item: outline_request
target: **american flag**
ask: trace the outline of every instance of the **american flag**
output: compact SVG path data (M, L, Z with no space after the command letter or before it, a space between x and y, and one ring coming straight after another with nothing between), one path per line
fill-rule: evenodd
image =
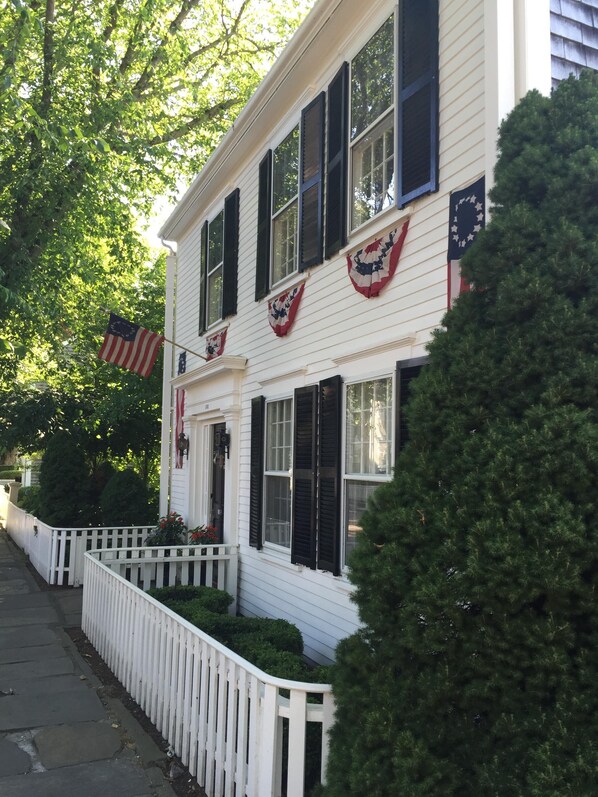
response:
M450 310L459 294L470 290L470 285L461 277L460 260L474 241L479 231L485 226L485 178L482 177L465 189L451 193L450 200L447 289L447 305Z
M179 469L183 467L183 454L179 452L177 444L180 434L184 432L184 425L185 389L177 388L175 392L175 468ZM177 376L186 372L186 352L179 353Z
M110 312L110 319L98 357L108 362L119 366L145 377L149 377L151 373L161 345L164 340L163 336L149 331Z

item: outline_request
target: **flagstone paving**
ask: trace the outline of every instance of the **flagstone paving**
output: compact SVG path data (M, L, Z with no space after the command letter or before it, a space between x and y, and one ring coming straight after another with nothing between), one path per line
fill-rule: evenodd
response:
M165 754L143 731L137 723L128 721L124 708L97 697L101 686L63 629L80 624L81 590L67 589L41 591L26 567L23 555L9 539L4 531L0 531L0 797L105 797L107 793L120 797L174 797L174 792L158 765L165 761Z

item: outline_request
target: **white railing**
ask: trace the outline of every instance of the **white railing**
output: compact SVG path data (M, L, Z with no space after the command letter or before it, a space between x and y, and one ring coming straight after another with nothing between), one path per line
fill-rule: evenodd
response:
M94 549L107 549L140 546L149 533L150 527L104 527L54 528L49 526L8 500L5 525L10 536L29 557L32 564L40 575L51 585L70 586L80 586L83 582L85 552Z
M175 567L179 583L185 573L195 575L197 563L206 563L199 583L208 583L207 578L222 584L228 579L219 573L223 561L226 569L235 558L228 546L203 546L191 556L188 548L145 549L138 559L136 551L91 551L85 557L82 628L100 655L169 743L209 797L304 797L306 758L314 754L322 780L326 764L329 731L333 716L333 701L330 685L289 681L269 676L143 592L127 578L139 583L153 582L151 569L162 564Z
M4 524L6 520L7 513L9 500L9 494L7 489L9 484L9 482L0 479L0 523Z

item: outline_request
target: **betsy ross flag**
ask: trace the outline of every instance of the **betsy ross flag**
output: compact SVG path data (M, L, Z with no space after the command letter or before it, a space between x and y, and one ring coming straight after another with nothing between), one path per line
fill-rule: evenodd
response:
M163 336L149 331L110 312L110 319L98 357L108 362L119 366L145 377L149 377L163 341Z
M482 177L465 189L450 194L449 234L448 251L447 300L448 310L452 307L454 302L461 293L469 291L471 286L461 277L460 260L474 241L479 231L485 226L485 179Z

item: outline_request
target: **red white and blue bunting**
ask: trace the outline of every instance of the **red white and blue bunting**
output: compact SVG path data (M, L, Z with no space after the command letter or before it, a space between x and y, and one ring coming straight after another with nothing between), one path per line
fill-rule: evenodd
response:
M376 297L392 278L396 270L409 224L408 218L402 226L391 231L369 244L364 248L347 255L348 273L355 289L367 298Z
M276 298L268 302L268 318L270 325L277 336L281 337L286 335L292 326L299 307L305 284L301 284L280 295Z
M206 360L209 361L223 354L225 346L228 328L228 327L205 339L207 340L205 349L206 355Z

